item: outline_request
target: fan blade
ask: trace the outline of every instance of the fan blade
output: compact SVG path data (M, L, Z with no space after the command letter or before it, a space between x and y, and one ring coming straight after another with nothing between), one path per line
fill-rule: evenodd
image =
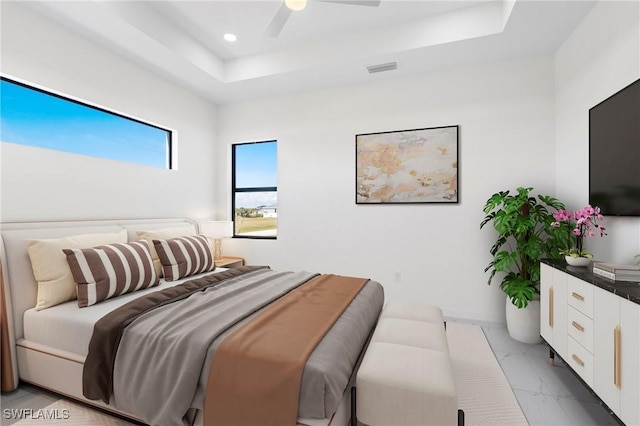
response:
M292 10L287 7L283 1L281 6L270 24L266 30L265 33L266 36L274 38L279 35L288 19L291 14Z
M317 0L317 1L334 3L338 3L356 5L363 6L378 7L380 3L380 0Z

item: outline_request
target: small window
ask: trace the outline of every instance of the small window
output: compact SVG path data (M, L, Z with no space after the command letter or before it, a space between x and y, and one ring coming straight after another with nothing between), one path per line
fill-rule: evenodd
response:
M1 118L0 137L1 141L69 152L79 154L170 169L172 168L171 153L172 131L94 106L2 77L0 82L1 102L0 106Z
M234 236L250 238L269 238L273 239L277 237L277 221L278 217L277 198L277 141L272 141L237 144L232 146L232 212L234 219Z

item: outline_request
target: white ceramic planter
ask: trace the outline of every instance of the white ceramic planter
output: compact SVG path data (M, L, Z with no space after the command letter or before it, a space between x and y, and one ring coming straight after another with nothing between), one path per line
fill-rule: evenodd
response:
M581 267L585 267L589 265L591 261L591 258L581 257L579 257L565 256L565 259L568 265L573 266Z
M541 342L540 329L540 301L536 300L530 301L527 307L523 309L518 309L507 296L506 301L506 319L509 335L516 340L524 343L535 344Z

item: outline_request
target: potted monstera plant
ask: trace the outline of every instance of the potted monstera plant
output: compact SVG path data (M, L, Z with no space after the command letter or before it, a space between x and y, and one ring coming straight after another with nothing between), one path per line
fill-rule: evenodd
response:
M539 260L543 258L559 258L561 250L566 249L566 237L568 233L568 225L552 226L554 221L553 212L566 208L560 201L550 196L540 195L536 197L531 195L533 188L518 187L514 195L508 190L493 194L487 201L483 210L486 216L480 225L480 229L490 223L497 233L497 239L489 251L493 257L484 272L490 272L489 285L499 273L500 280L500 289L507 295L506 313L508 330L512 338L528 343L540 342L540 323L539 291L540 271Z

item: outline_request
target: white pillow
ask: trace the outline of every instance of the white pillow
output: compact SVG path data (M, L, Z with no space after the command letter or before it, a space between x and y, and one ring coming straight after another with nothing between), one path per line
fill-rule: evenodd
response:
M186 236L190 236L197 235L194 226L184 226L182 227L174 227L139 231L135 232L139 239L146 240L149 246L155 270L158 277L163 277L163 269L157 252L154 246L153 240L163 240Z
M127 243L127 233L125 229L114 233L90 234L77 235L54 239L27 240L27 250L29 255L34 276L38 284L36 311L76 299L76 285L64 253L62 249L79 249L114 243Z

